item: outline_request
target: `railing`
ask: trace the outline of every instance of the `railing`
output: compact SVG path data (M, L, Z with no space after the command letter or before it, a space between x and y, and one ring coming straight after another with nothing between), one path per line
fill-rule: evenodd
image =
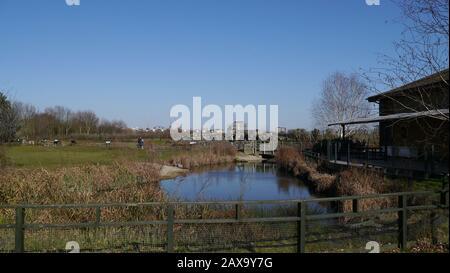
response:
M349 141L328 141L325 146L321 148L321 153L314 153L309 149L303 150L303 154L310 159L317 161L325 161L340 166L374 167L383 169L397 174L400 172L407 176L412 176L411 172L419 172L427 176L431 175L438 176L444 173L448 173L448 159L435 159L431 156L425 156L424 158L408 157L402 157L389 155L385 149L364 146L357 144L353 144Z
M397 215L397 231L398 237L397 244L402 249L406 249L408 241L408 216L415 211L429 211L444 210L448 212L449 205L448 198L448 187L438 192L406 192L383 194L310 199L304 200L258 201L193 202L143 203L109 204L61 205L1 205L0 210L15 210L15 223L7 224L0 224L0 230L5 229L14 230L15 247L14 251L19 253L26 252L26 232L35 230L80 229L90 229L130 227L159 226L165 228L165 252L177 252L177 245L174 239L174 233L183 233L182 229L175 229L179 225L221 225L256 224L273 223L296 224L296 231L293 237L296 242L297 253L304 253L307 242L307 224L313 222L334 219L377 216L393 213ZM27 213L36 210L69 210L76 209L95 210L95 220L81 223L28 223L26 219ZM164 219L158 220L151 220L115 222L102 220L102 213L109 209L154 207L155 205L164 208ZM176 209L185 206L208 206L210 205L231 207L233 212L231 218L207 219L179 219L176 215ZM284 205L296 206L296 215L288 216L255 217L243 212L243 208L247 206L273 206ZM345 212L336 211L329 213L308 213L308 206L312 203L337 203L351 201L351 211ZM397 200L396 205L377 209L362 210L359 205L367 199L384 199ZM426 198L431 198L431 203L421 204L412 204L412 200L419 197Z

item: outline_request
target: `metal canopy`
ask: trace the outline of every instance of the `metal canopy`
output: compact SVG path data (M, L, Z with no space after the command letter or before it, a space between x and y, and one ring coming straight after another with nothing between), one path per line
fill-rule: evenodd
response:
M449 113L449 109L441 109L437 110L433 110L420 112L402 113L395 114L375 117L367 118L354 119L352 120L344 121L328 124L328 126L334 126L339 125L344 126L346 125L357 124L374 123L382 121L393 120L406 119L410 119L429 116L448 115Z

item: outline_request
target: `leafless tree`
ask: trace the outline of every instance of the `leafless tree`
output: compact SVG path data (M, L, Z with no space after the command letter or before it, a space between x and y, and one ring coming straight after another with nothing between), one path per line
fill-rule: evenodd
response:
M449 0L393 0L400 8L403 14L401 21L404 27L401 39L394 43L395 55L380 55L379 60L379 67L370 69L361 74L371 83L370 88L373 94L381 94L385 91L397 88L432 75L437 75L434 85L433 96L441 98L438 102L432 99L429 88L418 85L400 95L407 100L398 100L398 96L383 95L408 112L415 112L432 111L430 117L448 122L449 114L441 111L443 102L447 101L446 106L448 110L448 90L449 86L448 79L449 55ZM441 92L442 94L435 96L436 92ZM436 87L441 90L436 91Z
M325 131L328 127L328 124L344 121L367 117L370 113L370 106L366 100L368 94L366 86L357 74L353 74L347 75L340 72L336 72L330 76L324 81L320 97L314 103L312 113L317 126ZM353 125L346 128L346 135L352 135L361 125ZM342 135L342 128L336 128L339 135Z
M443 146L442 150L448 150L449 92L449 0L391 0L399 6L403 14L399 21L405 27L400 40L394 43L395 55L380 55L378 68L372 68L362 73L363 77L370 83L370 89L373 94L381 97L389 107L394 107L399 112L421 113L422 117L413 117L408 120L418 125L424 137L416 140L425 145L430 144L437 144ZM393 126L403 120L397 120L388 126ZM384 93L390 90L398 90L394 93Z
M95 113L91 111L85 111L81 112L78 112L77 115L79 121L81 125L79 130L83 132L87 135L91 134L95 129L96 131L99 121L99 119Z
M37 109L33 105L20 102L15 101L17 102L13 102L13 108L18 118L19 122L19 130L18 134L26 139L27 139L35 135L35 131L33 126L31 126L31 122L35 117L37 114Z

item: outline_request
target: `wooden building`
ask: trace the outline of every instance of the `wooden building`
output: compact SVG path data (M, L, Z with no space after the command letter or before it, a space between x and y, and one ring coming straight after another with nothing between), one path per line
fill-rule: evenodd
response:
M368 98L368 102L373 102L379 104L379 118L380 146L386 149L388 156L414 158L426 158L431 156L443 159L448 159L449 141L448 113L449 109L449 69L443 71L387 92L382 93Z
M367 101L379 104L379 116L338 122L328 125L332 126L341 125L344 133L346 125L359 124L379 123L380 146L378 150L381 155L373 159L369 152L365 151L366 164L371 164L385 168L402 169L438 174L443 173L448 173L449 143L449 71L448 69L392 90L369 97ZM347 156L343 156L347 162L354 161L349 156L354 153L349 146Z

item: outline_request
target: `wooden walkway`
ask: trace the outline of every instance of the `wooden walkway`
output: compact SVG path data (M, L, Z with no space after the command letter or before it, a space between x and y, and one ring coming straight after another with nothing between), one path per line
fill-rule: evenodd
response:
M304 155L315 160L320 160L336 167L349 167L368 168L384 170L385 172L403 176L412 176L416 173L422 173L426 175L433 175L440 176L443 174L448 174L449 172L448 162L440 161L435 161L431 162L423 160L403 158L399 158L389 157L385 160L376 159L363 159L351 158L351 160L347 160L347 158L342 156L338 159L329 159L316 154L305 152Z

